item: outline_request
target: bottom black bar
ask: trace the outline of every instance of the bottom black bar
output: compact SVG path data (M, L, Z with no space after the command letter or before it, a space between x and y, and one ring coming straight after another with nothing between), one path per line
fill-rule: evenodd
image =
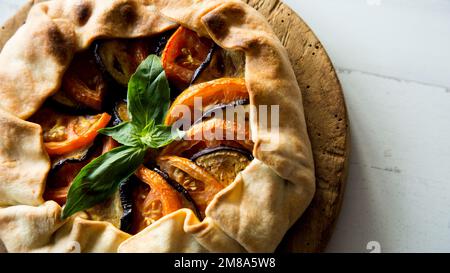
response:
M329 269L333 270L340 269L378 270L385 272L395 264L400 265L403 271L410 268L415 269L422 265L426 265L428 270L440 264L448 267L449 254L326 254L16 254L9 253L0 255L0 265L4 268L9 268L17 270L27 267L34 269L40 268L46 272L56 271L60 273L69 270L76 272L90 272L96 269L103 272L110 270L128 272L186 272L243 272L247 273L256 272L304 272L312 269L319 272Z

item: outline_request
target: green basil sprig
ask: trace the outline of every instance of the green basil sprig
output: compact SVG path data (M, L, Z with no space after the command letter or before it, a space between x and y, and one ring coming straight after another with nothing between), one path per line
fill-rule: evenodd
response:
M151 148L158 148L168 145L174 140L182 137L182 132L172 133L172 128L162 124L170 105L170 88L160 60L156 55L151 55L141 63L129 81L127 99L128 112L131 117L131 121L121 123L117 126L101 129L99 132L112 138L123 145L108 152L93 160L82 169L73 181L68 193L67 201L62 213L62 218L67 218L75 213L89 208L106 200L116 192L119 184L133 174L143 161L147 150Z

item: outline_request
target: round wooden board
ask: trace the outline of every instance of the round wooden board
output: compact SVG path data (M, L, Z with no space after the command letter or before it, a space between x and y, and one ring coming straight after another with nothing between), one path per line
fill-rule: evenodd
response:
M315 163L316 183L316 193L312 202L307 210L288 232L277 250L281 252L320 252L324 250L332 233L342 202L345 182L347 174L349 154L349 128L346 108L342 90L334 68L325 50L313 32L293 10L279 0L244 0L255 8L266 17L277 35L287 50L302 93L308 131L312 145Z
M288 232L278 248L278 252L320 252L324 250L330 237L340 210L348 167L349 151L349 130L347 114L342 89L332 64L325 50L312 31L298 15L290 8L278 0L243 0L259 11L266 17L283 44L287 48L299 85L302 90L303 100L308 130L313 149L315 164L317 189L313 200L309 207L300 219L292 227ZM32 5L43 0L30 0L14 16L3 25L0 31L0 49L23 23Z

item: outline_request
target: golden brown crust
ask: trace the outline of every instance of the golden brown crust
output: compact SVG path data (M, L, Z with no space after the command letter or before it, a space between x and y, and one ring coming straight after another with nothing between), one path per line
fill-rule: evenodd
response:
M24 24L27 16L30 10L34 4L34 0L28 0L17 12L14 16L8 19L2 26L0 30L0 51L8 40L14 35L18 28Z
M292 65L302 92L307 126L315 161L316 185L317 189L313 200L303 215L288 232L277 250L292 252L319 252L324 251L333 231L343 198L350 151L350 136L349 123L342 89L335 71L325 49L307 24L288 6L280 0L245 0L248 4L254 7L268 20L277 36L287 50Z
M0 58L0 80L4 83L0 88L0 106L7 111L21 118L26 119L32 115L42 104L46 98L53 94L58 90L63 73L70 62L75 52L86 48L98 37L130 37L149 36L177 26L176 24L165 19L156 14L144 1L119 0L119 1L68 0L66 1L52 1L36 4L31 10L25 24L20 27L15 34L4 46Z
M106 222L91 221L84 219L87 216L79 212L78 217L74 217L70 220L62 221L60 216L61 212L61 207L53 201L49 201L39 206L35 207L20 205L0 209L0 236L7 251L12 252L70 252L74 253L83 252L116 252L120 244L131 236L121 231L120 231L111 224Z
M43 203L42 195L45 188L45 180L50 167L49 161L42 140L42 131L40 126L36 124L22 120L0 109L0 123L1 127L0 134L0 206L6 206L22 204L31 205L38 205Z
M206 251L234 251L269 252L274 250L287 230L300 216L306 208L314 195L315 185L313 159L305 123L301 94L285 50L262 15L242 2L221 0L210 1L182 0L133 1L128 0L108 1L48 1L34 6L26 22L5 46L0 56L0 64L15 61L10 72L0 66L0 79L7 83L0 90L0 106L21 118L27 118L39 108L43 101L58 89L62 75L75 51L85 48L97 37L134 37L151 35L181 24L211 38L222 47L244 51L246 55L245 79L250 95L250 102L253 106L266 105L280 105L279 134L259 125L258 110L252 109L250 115L250 124L255 147L253 152L256 158L236 179L232 184L218 194L207 208L205 220L200 224L192 212L181 210L166 216L121 244L117 249L122 252L137 251L153 252ZM47 241L46 251L61 250L57 246L61 241ZM5 246L10 250L24 251L33 249L22 248L10 242ZM79 220L74 217L61 228L68 229ZM0 209L0 223L6 221L1 212L15 207ZM156 7L163 15L178 23L165 19L155 12ZM30 49L31 38L40 44ZM53 207L54 217L59 217L60 212ZM54 232L54 226L48 225L48 233ZM95 229L100 234L104 234L105 229ZM53 202L46 202L43 206L48 206ZM101 249L100 243L96 249Z

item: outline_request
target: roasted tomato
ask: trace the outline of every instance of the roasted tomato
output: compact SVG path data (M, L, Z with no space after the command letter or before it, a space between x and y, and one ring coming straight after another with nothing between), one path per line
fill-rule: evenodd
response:
M249 98L244 79L240 78L221 78L215 80L194 85L182 92L176 99L171 106L166 116L165 121L165 125L171 125L176 121L181 118L179 114L181 112L178 107L181 105L189 107L191 115L190 119L193 124L195 111L200 112L206 111L209 108L214 107L214 105L227 104L241 100L248 100ZM202 109L195 109L194 98L202 98Z
M207 206L213 198L224 186L220 183L208 172L204 170L188 159L176 156L163 156L157 158L157 163L160 167L163 170L168 174L170 178L174 180L187 190L200 211L202 217L205 217L205 211Z
M161 151L160 155L175 155L190 158L196 153L207 148L212 148L220 146L224 146L240 148L245 150L252 151L253 147L253 143L250 137L250 131L248 123L240 124L233 121L226 120L215 118L213 118L206 121L193 125L186 133L182 140L172 142Z
M82 168L95 158L105 153L118 146L118 143L110 137L105 137L100 144L96 145L87 150L87 154L80 158L72 158L68 154L66 160L60 160L61 157L57 157L57 164L55 164L49 174L44 195L44 200L53 200L61 205L65 204L68 191L73 180L78 174Z
M168 79L180 89L184 89L191 83L194 73L207 57L212 48L214 43L210 40L206 38L199 37L197 33L181 26L172 36L169 40L162 54L162 61L164 69Z
M135 202L136 212L134 213L133 226L133 233L136 233L148 226L162 217L183 207L182 199L176 190L168 184L168 182L158 173L141 166L136 172L136 176L146 184L141 184L135 194Z
M245 168L253 159L252 154L246 150L233 147L221 146L211 148L207 148L195 154L191 158L191 160L214 176L221 183L226 186L233 182L238 173L245 169Z
M102 150L102 154L103 154L117 147L119 147L119 143L116 141L111 137L105 137L103 140Z
M59 113L49 108L43 108L30 119L33 122L40 124L43 130L44 144L49 155L51 156L67 154L87 146L93 142L98 133L97 131L107 125L112 117L109 114L105 113L92 116L72 116Z
M87 107L99 111L101 111L106 93L107 85L102 73L97 64L92 50L87 50L80 53L76 54L70 66L63 76L61 90L53 96L54 100L62 104L71 108L82 108Z

